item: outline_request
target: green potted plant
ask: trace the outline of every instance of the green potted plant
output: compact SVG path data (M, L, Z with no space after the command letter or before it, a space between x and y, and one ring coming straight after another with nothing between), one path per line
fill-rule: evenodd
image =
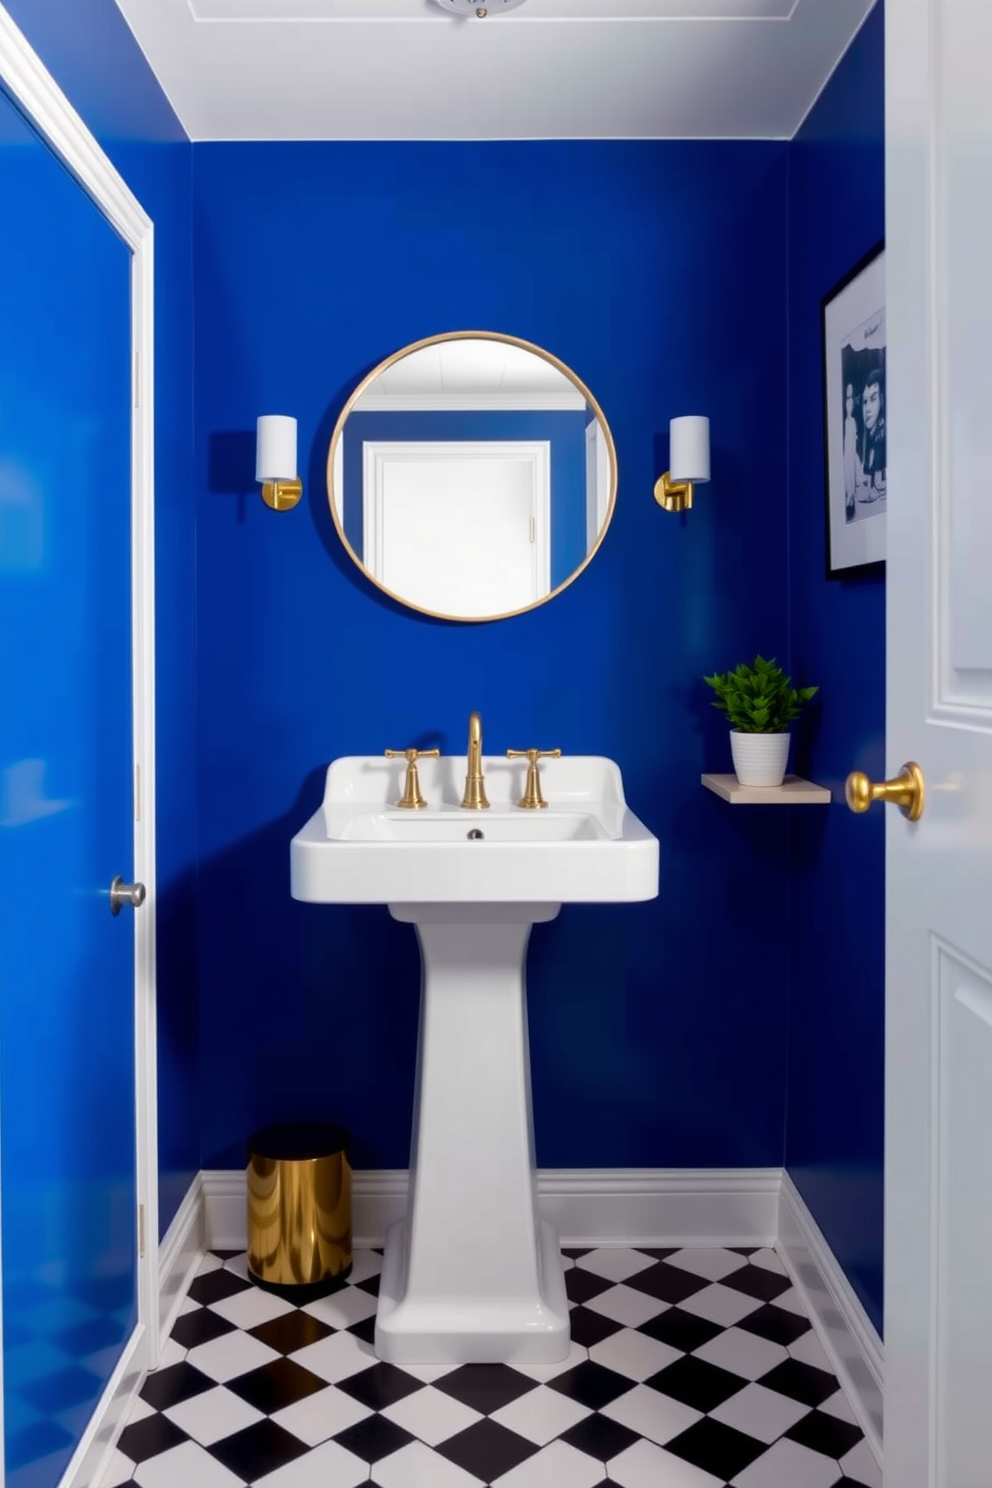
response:
M787 765L790 739L789 726L818 691L817 687L793 688L790 679L777 664L758 655L752 664L741 663L733 671L704 677L703 681L717 693L713 705L726 715L731 726L730 739L736 777L743 786L774 786L782 784Z

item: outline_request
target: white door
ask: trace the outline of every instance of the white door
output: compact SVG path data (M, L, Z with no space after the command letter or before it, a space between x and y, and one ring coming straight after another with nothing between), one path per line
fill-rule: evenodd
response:
M475 618L497 615L529 606L550 593L550 444L545 441L368 442L363 446L363 561L374 578L405 602L435 613Z
M987 1488L992 1481L992 567L992 88L992 5L988 0L887 0L887 255L889 334L888 685L888 774L914 759L926 774L926 811L915 826L887 806L886 1292L885 1297L885 1481L888 1488Z

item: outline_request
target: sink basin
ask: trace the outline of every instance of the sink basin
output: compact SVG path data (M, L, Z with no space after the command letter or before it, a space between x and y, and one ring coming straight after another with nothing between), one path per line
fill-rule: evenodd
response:
M530 812L526 816L519 810L512 815L488 813L483 822L473 820L462 811L421 814L408 811L391 813L384 812L352 817L341 832L340 841L385 841L428 844L473 842L502 843L524 843L608 840L608 835L600 820L594 814Z
M483 758L489 811L460 809L467 758L444 756L417 764L427 808L398 811L405 763L378 757L341 758L328 767L323 805L291 841L291 894L310 903L385 903L395 919L416 925L422 960L421 1010L407 1216L387 1231L375 1330L378 1357L396 1364L556 1363L569 1353L569 1309L556 1234L537 1209L524 969L531 924L554 919L562 903L650 900L658 893L658 841L626 806L619 768L608 758L571 756L542 762L541 778L548 809L518 809L525 782L525 762Z
M603 757L573 756L543 761L541 776L547 810L522 810L515 805L524 789L526 762L487 757L483 762L490 811L462 810L460 802L466 771L465 756L422 760L418 767L427 809L401 812L394 807L402 792L404 762L360 755L336 760L328 767L323 805L291 842L291 887L294 898L321 903L406 903L609 902L646 900L658 894L658 842L626 805L618 765Z

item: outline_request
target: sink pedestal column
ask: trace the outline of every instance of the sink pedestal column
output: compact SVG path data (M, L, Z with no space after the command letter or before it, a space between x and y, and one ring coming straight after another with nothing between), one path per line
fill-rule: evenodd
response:
M559 904L389 905L394 918L417 926L422 956L423 980L407 1218L391 1226L387 1236L374 1343L379 1358L395 1363L556 1362L568 1356L569 1316L557 1237L551 1225L537 1217L524 965L531 924L555 918Z

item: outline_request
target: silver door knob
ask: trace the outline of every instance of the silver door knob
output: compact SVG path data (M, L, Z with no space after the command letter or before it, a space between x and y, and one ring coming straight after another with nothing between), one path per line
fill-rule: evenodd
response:
M146 888L141 882L125 883L120 875L116 875L110 887L110 904L111 912L114 916L118 915L125 904L130 904L136 909L141 907L146 897Z

